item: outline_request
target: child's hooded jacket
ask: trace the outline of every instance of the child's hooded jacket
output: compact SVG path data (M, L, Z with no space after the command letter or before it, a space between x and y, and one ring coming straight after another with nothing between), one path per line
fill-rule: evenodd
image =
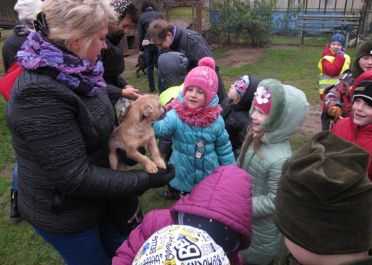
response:
M171 186L183 192L190 192L194 186L215 169L221 165L235 164L235 160L227 131L225 129L224 121L220 114L216 114L214 121L207 126L194 126L182 120L174 108L167 112L165 119L154 122L153 126L156 136L160 138L173 137L172 144L173 151L169 163L176 165L176 173L175 177L170 183ZM218 106L218 97L216 96L205 110ZM206 114L203 120L199 123L210 122L212 114ZM181 93L178 98L179 102L183 102L183 97Z
M130 233L129 237L118 249L115 256L112 261L112 265L130 265L144 242L154 233L160 229L168 225L177 223L177 212L187 213L202 216L206 218L211 218L220 222L235 231L240 235L240 244L239 249L244 249L248 247L250 243L251 233L251 220L252 208L251 179L248 173L234 165L221 166L194 188L191 194L183 197L178 201L169 209L160 209L149 212L144 218L143 222ZM242 264L237 253L228 256L232 265Z
M283 163L291 156L292 152L289 141L289 137L299 130L306 117L309 104L304 93L300 90L290 85L283 85L279 81L272 79L267 79L260 82L259 86L268 86L272 96L271 109L268 117L262 125L266 132L261 141L259 149L262 155L262 159L253 151L253 144L250 145L244 157L243 167L251 174L253 183L253 214L252 227L253 233L251 247L241 253L245 262L251 264L269 264L277 253L283 243L283 239L279 231L274 222L275 200L278 182L280 177Z

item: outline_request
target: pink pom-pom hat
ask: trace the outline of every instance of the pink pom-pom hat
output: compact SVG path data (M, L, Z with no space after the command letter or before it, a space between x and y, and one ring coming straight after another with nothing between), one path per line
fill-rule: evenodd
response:
M217 94L218 86L218 79L217 75L215 71L215 62L213 58L209 57L205 57L200 59L197 67L193 68L187 75L185 79L184 86L183 94L184 96L188 87L193 86L197 87L203 90L205 94L205 101L204 106L208 106Z

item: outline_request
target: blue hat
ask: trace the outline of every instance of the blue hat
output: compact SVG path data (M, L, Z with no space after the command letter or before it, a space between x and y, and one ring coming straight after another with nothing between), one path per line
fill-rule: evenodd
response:
M330 43L335 42L335 41L340 43L344 48L345 44L345 40L346 40L344 35L340 33L338 33L334 34L331 38L331 39Z

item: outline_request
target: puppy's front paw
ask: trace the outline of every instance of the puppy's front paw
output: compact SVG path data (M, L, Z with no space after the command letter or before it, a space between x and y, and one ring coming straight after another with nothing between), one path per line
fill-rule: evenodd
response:
M166 169L166 165L163 159L160 158L155 160L154 161L157 166L157 167Z
M150 173L157 173L158 171L157 165L153 162L151 162L153 161L149 162L145 165L144 165L147 172Z

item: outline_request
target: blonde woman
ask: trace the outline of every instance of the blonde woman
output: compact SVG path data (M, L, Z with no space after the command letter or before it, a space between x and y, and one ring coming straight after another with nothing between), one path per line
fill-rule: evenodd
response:
M114 110L110 102L103 77L102 63L98 60L102 49L106 48L105 40L108 30L108 23L115 23L115 13L106 0L46 0L35 24L36 31L30 33L22 48L17 55L19 64L24 68L14 87L8 105L7 118L19 167L18 192L18 208L23 218L32 225L36 232L59 252L67 264L91 265L111 264L111 257L126 236L119 234L112 222L108 211L110 200L128 200L152 187L162 186L172 178L172 174L164 170L154 176L142 171L129 172L109 170L108 155L108 139L114 127ZM122 211L128 211L124 206Z

